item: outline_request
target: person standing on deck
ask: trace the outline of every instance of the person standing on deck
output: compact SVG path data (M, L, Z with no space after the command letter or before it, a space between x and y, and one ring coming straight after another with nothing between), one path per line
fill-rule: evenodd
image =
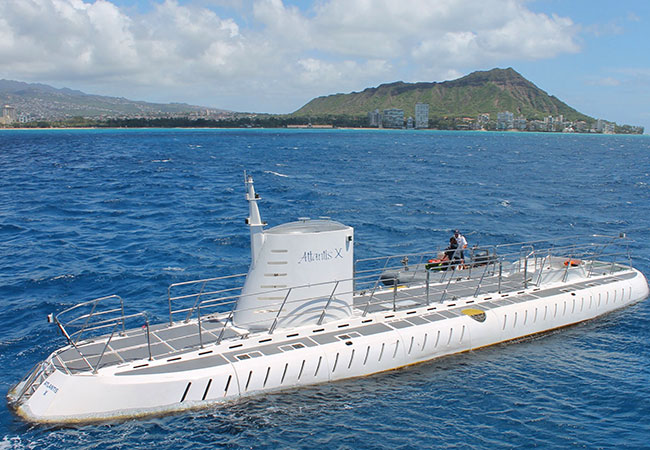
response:
M461 261L462 259L462 264L464 264L464 249L466 249L468 244L466 238L461 234L460 234L459 230L454 230L454 237L456 241L457 245L457 251L460 256Z

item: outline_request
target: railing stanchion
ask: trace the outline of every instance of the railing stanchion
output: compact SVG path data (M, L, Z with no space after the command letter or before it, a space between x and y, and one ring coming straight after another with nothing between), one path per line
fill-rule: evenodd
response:
M544 269L546 258L546 257L541 260L541 262L538 278L536 283L535 284L536 286L540 286ZM549 264L550 266L550 262L549 260Z
M110 342L111 341L117 327L118 323L116 323L113 327L110 337L107 340L100 355L95 367L94 367L92 371L95 375L96 374L99 367L101 361Z
M397 288L398 280L396 276L393 280L393 311L396 311L396 304Z
M199 340L200 348L202 349L204 348L202 338L201 316L200 309L200 303L197 307L197 320L198 328Z
M447 292L450 284L453 279L453 276L449 276L449 279L442 294L440 301L440 303L444 302L444 300L446 297ZM447 270L451 270L453 269L449 269Z
M122 330L123 336L126 332L125 323L124 306L124 303L122 298L120 297L118 297L120 301L121 310L122 324Z
M148 318L145 315L145 322L147 338L147 344L149 357L149 361L153 361L151 349L150 334L150 330Z
M379 283L379 278L378 278L374 285L367 303L363 313L362 315L364 318L367 314L369 307L374 296L374 295Z
M207 285L207 280L202 283L202 285L200 291L197 295L197 297L194 304L190 310L189 310L185 320L185 323L189 322L189 321L194 310L199 305L200 301L200 299L205 289L206 283Z
M525 256L524 265L524 289L527 289L527 284L528 284L527 280L528 262L528 256Z
M168 294L169 314L169 326L172 326L173 324L173 314L172 309L171 290L173 284L168 287Z
M502 266L503 262L501 258L499 261L499 265L498 284L498 292L499 294L503 291L501 289L502 281Z
M430 303L430 297L429 299L430 291L430 270L428 269L426 269L426 305L428 306Z
M224 335L226 327L228 323L232 319L236 305L233 305L233 306L228 316L224 322L223 326L220 331L220 333L217 340L217 345L220 344Z
M488 265L486 265L482 274L477 285L477 287L474 294L474 297L477 297L480 291L480 288L486 274L488 270Z
M283 308L291 292L292 288L290 288L285 296L285 297L280 307L272 325L271 326L269 330L269 334L272 334L276 327L279 320L280 315Z
M317 325L321 325L324 319L326 312L326 311L329 306L331 302L335 292L339 284L339 281L336 281L334 288L327 301L325 305L317 323Z

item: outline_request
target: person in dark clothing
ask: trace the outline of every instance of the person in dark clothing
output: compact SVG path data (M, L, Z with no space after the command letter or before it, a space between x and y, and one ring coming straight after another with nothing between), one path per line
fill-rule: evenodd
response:
M460 263L461 259L458 249L458 244L455 237L452 236L450 239L449 245L445 251L446 258L448 259L452 267Z
M459 251L460 259L464 261L464 249L466 249L468 245L466 238L461 234L460 234L459 230L455 230L453 238L454 237L456 241Z

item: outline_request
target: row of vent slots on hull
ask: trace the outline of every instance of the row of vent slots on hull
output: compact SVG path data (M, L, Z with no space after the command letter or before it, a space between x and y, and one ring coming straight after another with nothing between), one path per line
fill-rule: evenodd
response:
M204 401L207 397L213 380L209 378L201 400ZM285 363L280 383L281 386L284 383L289 366L289 363ZM337 351L332 369L332 374L337 370L340 354L341 353ZM262 388L266 387L272 369L268 365ZM192 383L188 382L180 401L184 402L190 389ZM349 361L347 365L347 370L351 369L356 352L352 349ZM306 362L303 358L297 380L300 381L304 372ZM253 370L250 369L244 391L247 392L253 375ZM362 365L366 365L370 354L371 346L368 344ZM229 375L224 388L224 396L226 396L233 376ZM441 335L441 330L437 330L435 342L433 348L438 348ZM314 377L317 377L322 363L322 356L319 356L317 366L314 373ZM425 351L429 333L425 333L423 338L421 351ZM416 336L411 336L408 352L409 356L411 354ZM382 360L386 344L382 343L378 359L378 363ZM447 342L449 346L453 337L454 327L450 327ZM393 360L397 355L400 342L397 339L393 353ZM524 313L523 327L527 324L529 310L527 308ZM506 330L508 314L504 314L502 330ZM576 298L572 298L572 314L576 313ZM518 312L515 311L512 328L517 326ZM563 299L563 311L562 316L566 315L567 309L567 301ZM533 323L536 323L538 315L538 308L535 306L534 311ZM585 298L581 296L580 313L584 310L585 302ZM558 303L554 303L554 309L553 318L557 318L558 308ZM548 306L544 305L544 316L542 320L547 320L548 314ZM610 296L610 292L605 292L605 305L609 304ZM612 293L612 302L617 302L617 292L615 289ZM465 333L465 325L463 325L459 342L463 341ZM602 300L601 294L599 293L596 307L600 308ZM592 308L594 300L590 294L588 310ZM621 288L621 300L624 300L625 293L625 289ZM628 299L631 299L631 286L628 293ZM345 343L351 345L351 340ZM575 296L575 292L570 294Z

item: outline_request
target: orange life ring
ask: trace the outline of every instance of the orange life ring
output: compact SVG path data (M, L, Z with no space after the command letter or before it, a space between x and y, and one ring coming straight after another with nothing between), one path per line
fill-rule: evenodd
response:
M568 260L564 261L564 266L568 266L575 267L579 266L581 264L581 260L580 260L570 259L572 260Z

